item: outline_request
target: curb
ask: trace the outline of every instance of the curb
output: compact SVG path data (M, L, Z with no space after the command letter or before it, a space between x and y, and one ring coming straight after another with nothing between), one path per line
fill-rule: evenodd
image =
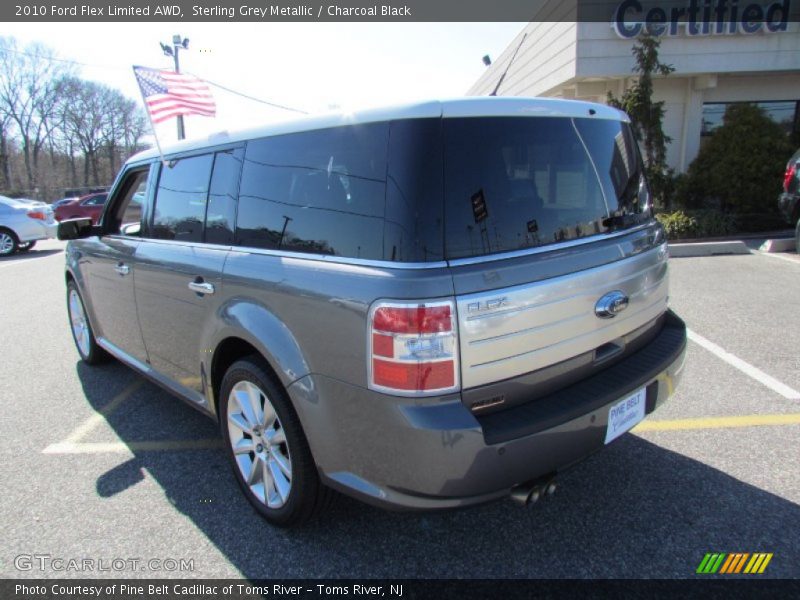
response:
M669 243L669 250L670 257L704 257L720 255L744 255L752 253L742 240L736 240L734 241L711 242L691 243Z
M768 239L759 247L759 251L768 253L787 252L795 249L795 238L790 238L788 239Z

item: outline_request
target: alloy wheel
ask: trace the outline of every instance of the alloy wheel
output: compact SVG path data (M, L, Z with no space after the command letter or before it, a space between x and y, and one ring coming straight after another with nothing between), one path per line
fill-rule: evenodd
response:
M4 232L0 232L0 255L6 255L12 253L14 248L14 241L10 234Z
M88 323L80 296L76 290L70 289L68 304L70 321L74 337L82 357L87 357L90 352L90 335Z
M251 381L243 380L234 385L229 395L227 406L227 421L230 444L239 470L246 484L258 500L270 508L276 509L284 506L288 500L292 484L292 470L290 453L284 429L271 402L263 390Z

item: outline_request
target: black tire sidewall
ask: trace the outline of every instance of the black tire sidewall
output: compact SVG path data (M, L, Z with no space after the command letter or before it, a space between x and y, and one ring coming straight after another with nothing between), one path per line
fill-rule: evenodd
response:
M230 461L237 481L244 494L257 512L274 525L285 527L305 520L310 514L309 507L314 505L319 486L318 478L308 445L296 414L283 387L264 368L261 360L252 357L235 362L225 374L220 389L218 417L226 453ZM232 450L227 421L228 403L230 392L237 383L245 380L257 385L265 394L272 405L285 432L288 445L292 471L291 488L287 502L281 508L272 508L261 502L250 489L241 473Z

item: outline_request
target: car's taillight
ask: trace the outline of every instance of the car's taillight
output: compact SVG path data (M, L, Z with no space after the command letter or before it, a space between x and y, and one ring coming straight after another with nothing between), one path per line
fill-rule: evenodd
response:
M784 191L789 192L789 187L791 182L797 174L797 167L796 163L790 163L787 167L785 174L783 185Z
M31 218L41 220L46 220L46 215L44 211L31 210L26 214Z
M459 389L457 325L455 315L455 304L451 301L433 301L429 302L378 302L371 308L369 320L368 353L369 387L388 394L415 396L451 392Z

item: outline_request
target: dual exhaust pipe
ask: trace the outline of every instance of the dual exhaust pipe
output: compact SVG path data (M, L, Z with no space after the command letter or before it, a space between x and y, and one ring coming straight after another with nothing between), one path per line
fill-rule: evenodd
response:
M546 477L516 486L511 490L510 499L519 506L524 507L531 507L545 496L552 496L555 492L557 488L555 477Z

